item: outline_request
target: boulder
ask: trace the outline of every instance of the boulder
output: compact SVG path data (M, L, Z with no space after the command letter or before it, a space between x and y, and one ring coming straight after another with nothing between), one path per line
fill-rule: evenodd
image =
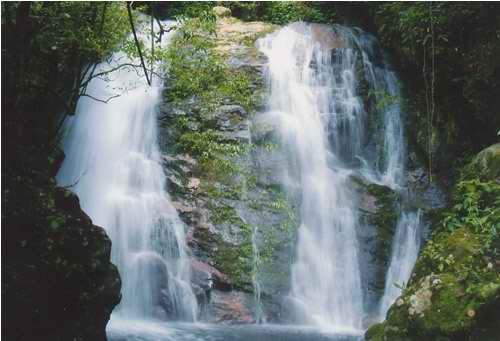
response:
M230 17L231 15L231 11L229 8L221 6L216 6L212 8L213 13L218 17Z
M220 323L243 324L249 324L255 322L250 311L248 310L246 301L252 298L246 297L248 295L241 292L226 292L214 290L211 296L211 303L208 312L208 318L210 322Z
M500 143L497 143L488 147L480 152L467 167L465 177L467 178L480 176L479 177L484 180L493 180L500 181Z
M229 278L223 273L214 267L205 262L203 262L197 259L191 259L191 266L193 273L194 282L202 287L210 288L214 287L219 290L230 290L231 284Z
M66 189L39 185L32 185L25 181L17 183L10 181L5 185L14 189L3 193L2 201L7 204L3 207L9 214L2 218L2 235L9 243L5 245L2 254L6 260L3 264L2 298L4 306L10 313L3 320L3 336L10 340L83 340L102 341L106 340L105 328L112 310L120 301L121 280L116 266L110 263L111 241L102 227L93 225L89 217L81 210L78 197Z

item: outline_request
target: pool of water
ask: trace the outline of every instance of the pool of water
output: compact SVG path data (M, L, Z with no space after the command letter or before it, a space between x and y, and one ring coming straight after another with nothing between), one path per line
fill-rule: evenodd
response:
M108 325L107 330L108 339L111 341L234 341L347 341L360 341L364 340L362 332L348 331L328 331L302 326L276 325L224 325L218 324L157 322L129 320L120 320L112 319Z

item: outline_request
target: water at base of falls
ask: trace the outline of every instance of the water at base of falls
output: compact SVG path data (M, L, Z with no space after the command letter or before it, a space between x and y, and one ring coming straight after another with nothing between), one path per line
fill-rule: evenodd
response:
M121 320L111 320L108 326L107 331L109 341L221 341L253 341L257 340L262 341L361 341L364 339L361 334L336 332L338 333L327 332L308 327L275 325L268 324L262 325L220 325L197 323L157 323L149 321L133 321L133 323Z
M158 144L157 117L156 108L161 99L162 83L155 79L152 87L148 86L137 70L129 67L122 67L106 76L92 79L87 87L87 95L105 100L118 93L119 97L110 99L108 103L99 102L85 96L79 100L75 116L67 124L68 132L64 140L65 160L57 176L58 184L70 187L79 197L82 208L92 219L94 224L104 226L113 243L111 259L118 267L122 280L122 300L113 315L128 319L135 318L177 319L195 321L197 313L197 302L190 285L190 264L185 243L184 227L171 203L165 187L166 179L163 172ZM104 62L97 66L95 74L104 72L124 63L134 63L124 53L115 53L109 63Z

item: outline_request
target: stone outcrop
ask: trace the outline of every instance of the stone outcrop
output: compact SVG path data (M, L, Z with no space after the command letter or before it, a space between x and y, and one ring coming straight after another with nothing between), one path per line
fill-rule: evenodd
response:
M497 143L486 148L479 153L468 166L465 171L466 172L465 177L471 177L478 176L484 180L493 180L500 181L500 143Z
M277 293L286 291L290 243L294 229L289 202L282 191L277 176L284 161L276 157L270 145L276 134L270 130L260 135L255 128L264 90L263 70L264 60L254 43L257 39L273 30L275 26L259 22L243 22L231 17L219 16L217 23L217 34L210 38L214 43L214 49L224 62L228 73L238 74L249 83L254 99L251 106L224 98L221 104L211 108L199 98L190 97L180 102L166 102L161 107L160 122L164 167L168 179L167 187L176 208L187 229L187 240L192 256L192 284L199 301L202 305L202 318L215 322L236 323L250 323L254 321L253 277L258 273L263 293L266 314L271 315L277 320L281 296ZM187 135L190 139L188 147L201 141L209 130L211 135L203 143L207 152L216 153L221 147L224 152L208 159L194 152L190 154L182 143ZM255 239L262 258L257 265L252 247L253 227L259 227ZM216 86L228 86L223 79Z
M102 341L106 339L105 328L112 310L120 301L121 280L117 269L110 261L111 241L102 227L93 225L91 220L80 208L78 197L68 190L55 187L53 180L48 181L45 173L33 172L30 176L22 175L13 176L3 173L2 203L3 207L2 216L3 257L2 301L6 310L2 333L5 338L11 340L75 340Z

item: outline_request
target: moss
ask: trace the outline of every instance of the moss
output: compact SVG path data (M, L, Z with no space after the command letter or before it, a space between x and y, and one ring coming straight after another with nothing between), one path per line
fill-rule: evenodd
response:
M387 267L390 260L390 256L392 247L392 242L397 223L398 215L396 208L396 203L398 199L398 194L388 187L375 184L369 184L365 186L366 191L372 196L376 198L376 202L377 208L375 213L368 215L368 222L376 228L376 244L374 254L375 260L377 264L381 265L376 275L377 283L377 287L382 290L385 284L386 267Z
M249 261L252 253L252 247L250 243L246 242L239 245L234 245L224 241L220 236L211 232L207 229L196 229L194 235L197 243L200 250L205 253L204 256L213 260L214 266L229 277L231 284L234 288L250 291L252 290L251 281L251 276L252 266Z
M470 335L483 335L485 340L495 333L496 326L488 321L494 318L495 310L490 307L500 299L500 273L496 261L498 238L496 226L498 222L498 211L496 207L499 190L498 185L492 182L483 182L476 179L459 182L454 189L453 200L448 208L439 213L438 227L418 258L409 286L404 291L400 303L394 305L390 308L382 336L391 341L390 330L400 330L411 340L452 340L456 339L473 340Z
M241 232L245 235L249 234L251 232L249 227L241 218L236 211L236 209L232 207L223 205L225 206L211 207L211 216L210 218L213 223L218 225L221 224L226 224L233 225L239 227Z
M484 181L491 180L495 180L500 179L500 143L497 143L481 151L465 169L462 175L462 179L470 179L479 178Z
M453 274L445 274L439 277L441 283L433 293L433 303L432 308L426 311L422 320L423 326L429 333L446 336L447 335L452 335L470 328L472 320L467 311L476 311L477 304L464 298L465 293L464 288Z
M365 334L365 336L366 340L371 341L384 341L384 327L385 327L384 323L380 323L374 325L369 328Z

